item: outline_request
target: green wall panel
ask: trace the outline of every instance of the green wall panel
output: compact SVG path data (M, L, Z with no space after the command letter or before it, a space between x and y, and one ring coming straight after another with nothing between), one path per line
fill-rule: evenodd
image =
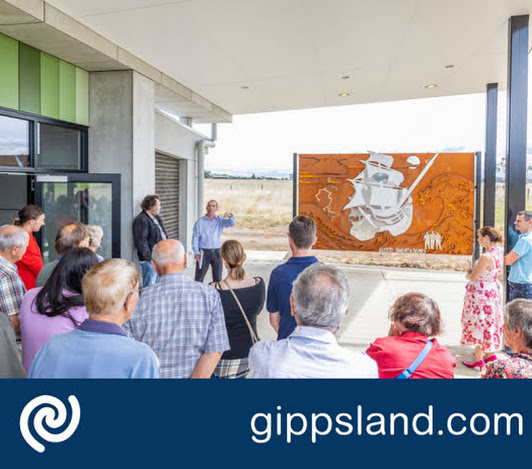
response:
M42 52L41 53L41 71L40 75L41 81L41 113L42 115L58 119L60 118L59 111L59 59L56 58Z
M57 58L8 37L0 34L0 106L32 113L89 126L89 73Z
M41 113L40 104L40 51L24 44L20 42L19 47L19 109L25 111L37 114Z
M59 62L59 115L61 120L73 122L76 120L76 67L61 60Z
M89 73L81 69L76 68L76 122L83 125L89 125Z
M0 106L2 106L14 109L18 109L19 104L18 79L19 75L18 56L18 42L0 34Z

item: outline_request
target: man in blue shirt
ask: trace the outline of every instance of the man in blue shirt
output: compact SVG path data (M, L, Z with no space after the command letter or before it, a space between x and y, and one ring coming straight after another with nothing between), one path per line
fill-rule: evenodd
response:
M209 268L212 264L213 283L221 281L223 264L220 252L221 243L221 238L224 228L232 227L236 224L236 220L232 213L227 212L223 216L215 216L219 206L215 200L210 200L207 205L206 209L207 213L196 222L193 229L192 242L192 247L196 263L195 281L203 282Z
M508 278L508 291L507 300L510 301L520 298L525 299L532 299L532 211L521 211L518 214L514 223L515 227L521 234L517 242L513 248L505 257L505 265L511 266Z
M127 337L121 326L131 317L137 303L139 294L139 276L135 267L131 262L121 259L111 259L98 264L86 273L82 281L83 297L89 317L75 331L54 336L43 345L34 358L29 373L30 378L63 378L67 379L104 378L159 378L159 367L157 357L150 347Z
M271 274L268 288L267 301L267 309L270 314L270 323L278 334L278 340L288 337L296 327L296 320L291 316L290 299L293 283L299 274L309 266L319 260L312 253L312 247L316 242L316 223L308 216L296 216L289 225L288 241L293 256L285 263L275 268Z

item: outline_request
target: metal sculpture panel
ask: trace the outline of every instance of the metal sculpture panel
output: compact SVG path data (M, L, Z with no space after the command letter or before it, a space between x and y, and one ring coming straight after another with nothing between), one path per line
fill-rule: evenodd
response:
M299 214L311 216L316 222L318 229L317 249L367 251L451 254L468 255L472 253L474 237L474 153L459 153L387 154L371 152L367 154L299 155Z

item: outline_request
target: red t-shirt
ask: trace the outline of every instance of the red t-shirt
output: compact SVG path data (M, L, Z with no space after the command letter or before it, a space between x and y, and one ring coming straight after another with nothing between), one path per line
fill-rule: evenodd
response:
M379 378L384 379L394 379L408 367L410 366L421 352L428 341L428 337L420 333L409 331L405 331L400 337L385 337L376 339L365 352L378 363L379 374ZM456 360L446 348L438 343L436 339L433 339L433 346L429 353L410 378L426 379L431 378L454 378L454 368L457 364Z
M21 260L16 263L18 269L18 273L24 284L27 290L35 288L36 279L43 266L43 261L41 251L32 232L28 232L29 236L29 243L26 251Z

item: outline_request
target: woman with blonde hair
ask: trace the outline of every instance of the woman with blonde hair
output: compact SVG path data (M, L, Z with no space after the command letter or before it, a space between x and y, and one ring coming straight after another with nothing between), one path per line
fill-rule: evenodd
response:
M248 363L249 350L257 340L256 318L263 308L265 300L265 287L263 279L259 277L251 278L247 276L243 266L246 256L241 243L235 240L228 240L221 246L221 254L223 263L227 270L227 276L220 282L211 283L217 290L220 296L224 312L227 331L231 348L223 354L213 374L213 378L245 378L249 370Z
M462 316L462 331L461 344L475 346L473 361L462 361L464 365L470 368L477 368L482 371L486 363L497 359L495 352L501 348L503 320L503 311L500 286L497 280L503 266L503 255L495 245L502 242L502 237L493 227L484 227L477 231L477 238L480 245L485 251L466 274L467 283Z

